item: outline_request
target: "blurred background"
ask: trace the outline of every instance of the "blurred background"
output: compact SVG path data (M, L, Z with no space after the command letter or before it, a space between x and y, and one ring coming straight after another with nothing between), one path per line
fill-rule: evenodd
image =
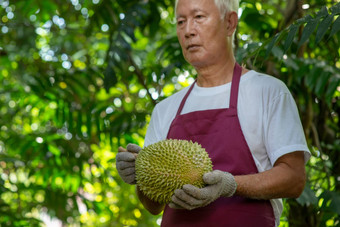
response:
M196 72L184 61L177 39L172 0L0 0L0 226L159 226L161 216L151 216L141 205L135 195L133 186L122 183L115 169L115 157L118 147L134 142L143 147L143 140L152 110L156 103L193 82ZM285 207L280 226L340 226L340 99L340 62L339 58L340 24L340 0L263 0L241 0L239 13L240 21L235 44L237 60L248 67L277 77L287 84L297 102L309 146L313 155L307 166L308 182L301 198L284 200Z

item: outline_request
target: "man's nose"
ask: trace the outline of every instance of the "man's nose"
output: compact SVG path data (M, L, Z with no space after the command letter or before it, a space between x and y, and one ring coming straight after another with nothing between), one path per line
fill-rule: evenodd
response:
M193 20L188 20L185 26L185 37L188 38L189 38L196 35L196 30L195 25Z

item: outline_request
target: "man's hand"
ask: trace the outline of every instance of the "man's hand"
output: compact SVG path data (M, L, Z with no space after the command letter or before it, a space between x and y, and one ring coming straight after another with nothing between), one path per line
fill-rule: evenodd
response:
M117 156L116 157L116 167L119 174L122 179L125 183L132 184L136 184L135 173L135 161L138 154L138 153L141 149L142 148L137 145L133 144L128 144L126 149L119 147Z
M223 172L219 170L214 170L214 171L207 173L203 175L203 181L208 185L201 189L189 184L184 185L182 189L176 189L172 198L172 202L168 205L172 208L177 209L185 209L190 210L208 205L209 204L217 199L222 196L225 197L230 197L235 193L237 185L233 175L227 172Z

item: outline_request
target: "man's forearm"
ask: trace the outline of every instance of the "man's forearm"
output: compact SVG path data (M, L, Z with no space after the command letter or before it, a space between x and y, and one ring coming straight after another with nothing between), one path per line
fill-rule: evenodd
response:
M250 198L259 199L290 198L294 198L299 197L302 192L304 188L305 182L305 170L304 163L303 152L295 152L286 155L282 157L277 161L272 169L257 174L234 176L237 183L237 189L235 194L238 195Z
M153 201L148 198L139 190L138 186L136 186L136 193L139 199L143 205L151 214L155 215L160 214L163 210L165 206L166 205L160 204L158 203Z

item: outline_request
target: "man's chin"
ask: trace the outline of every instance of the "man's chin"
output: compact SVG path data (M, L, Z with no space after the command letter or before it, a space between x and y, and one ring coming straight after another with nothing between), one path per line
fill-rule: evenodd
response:
M195 68L200 68L204 67L208 65L207 61L205 61L201 59L190 59L190 62L187 58L186 60L187 62Z

